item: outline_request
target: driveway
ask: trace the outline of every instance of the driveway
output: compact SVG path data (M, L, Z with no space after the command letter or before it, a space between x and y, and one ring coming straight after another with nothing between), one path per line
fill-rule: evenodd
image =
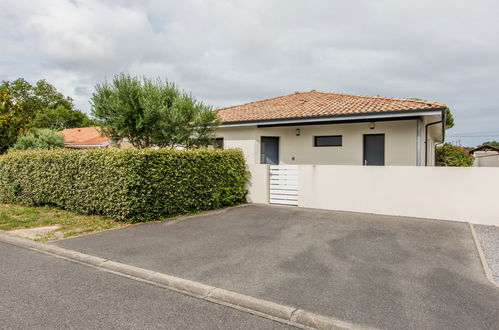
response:
M53 244L220 287L257 297L298 307L358 324L387 329L493 329L499 324L499 292L485 277L469 227L464 223L274 206L249 205L168 222L151 223L58 241Z

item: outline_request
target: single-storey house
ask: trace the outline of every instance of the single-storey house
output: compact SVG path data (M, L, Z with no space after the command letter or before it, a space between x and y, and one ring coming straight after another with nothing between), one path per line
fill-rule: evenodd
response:
M273 164L286 165L297 164L352 165L394 165L433 166L435 162L435 144L444 140L445 128L445 104L416 100L339 94L312 90L308 92L301 92L224 108L216 110L222 122L217 132L217 144L226 148L241 148L249 164Z
M97 125L92 127L88 127L76 128L65 129L59 132L61 134L64 136L65 147L70 148L78 149L95 148L109 148L114 146L109 138L105 136L102 136ZM120 147L127 147L131 144L125 141L119 144Z
M79 149L86 148L101 148L109 146L111 143L110 139L101 135L97 127L89 127L75 128L65 129L59 132L64 136L65 147L70 148L75 148Z
M470 153L475 159L473 165L479 167L499 167L499 148L494 147L486 144L484 144L470 151Z

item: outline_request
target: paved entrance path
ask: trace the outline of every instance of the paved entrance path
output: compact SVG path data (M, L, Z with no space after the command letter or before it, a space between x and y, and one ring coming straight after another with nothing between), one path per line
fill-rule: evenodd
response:
M193 280L272 301L294 306L354 323L387 329L493 329L499 324L499 292L485 277L469 227L464 223L393 217L273 206L251 205L171 222L151 223L59 241L53 244Z

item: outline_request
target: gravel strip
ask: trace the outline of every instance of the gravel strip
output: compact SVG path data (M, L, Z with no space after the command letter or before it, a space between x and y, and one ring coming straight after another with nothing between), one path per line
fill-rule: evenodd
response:
M494 280L499 284L499 227L495 226L478 225L474 225L477 235L479 239L489 266L492 272Z

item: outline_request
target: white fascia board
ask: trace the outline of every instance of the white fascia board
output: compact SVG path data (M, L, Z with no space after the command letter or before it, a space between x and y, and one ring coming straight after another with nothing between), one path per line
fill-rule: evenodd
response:
M100 144L86 145L77 145L65 144L65 147L68 148L101 148L106 147L112 144L112 142L110 141L106 141Z
M73 148L77 149L84 148L100 148L105 147L104 145L100 144L98 145L65 145L66 148Z
M325 122L338 121L374 119L399 118L419 116L433 115L437 115L441 114L441 110L433 110L435 111L413 112L409 113L387 114L375 114L351 116L330 117L318 118L305 119L287 120L283 120L267 121L246 123L230 124L223 124L219 126L219 128L228 127L255 126L261 126L281 124L298 124L296 125L307 123Z

